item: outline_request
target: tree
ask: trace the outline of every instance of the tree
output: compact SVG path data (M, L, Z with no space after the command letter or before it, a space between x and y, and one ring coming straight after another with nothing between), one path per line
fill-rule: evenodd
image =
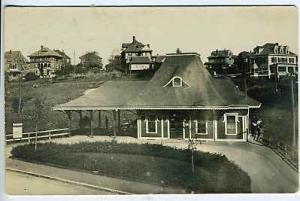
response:
M191 164L192 172L194 175L194 150L196 150L195 142L193 138L192 140L191 137L188 141L188 150L190 150L191 154Z
M25 80L28 81L32 81L37 79L38 77L35 73L31 72L28 72L25 76Z
M37 150L37 144L38 132L39 128L38 127L43 120L45 119L45 115L43 114L44 104L44 99L39 97L37 98L35 98L34 103L33 115L32 117L35 124L35 150Z

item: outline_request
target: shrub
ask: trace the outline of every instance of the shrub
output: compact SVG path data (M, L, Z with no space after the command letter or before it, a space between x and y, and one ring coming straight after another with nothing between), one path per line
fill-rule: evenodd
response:
M198 151L194 152L194 158L195 170L194 175L191 171L191 155L190 150L183 150L165 146L152 144L121 144L114 142L85 142L76 144L64 144L44 143L38 145L38 151L34 151L34 146L30 145L23 145L16 147L12 150L12 156L24 160L41 162L69 168L90 171L98 170L100 174L109 176L118 177L145 182L154 183L162 185L174 186L184 188L189 192L193 191L197 193L220 192L226 193L237 192L250 192L250 179L248 175L224 156L219 154L206 153Z
M35 73L31 72L28 72L25 76L25 80L28 81L32 81L37 79L38 77Z

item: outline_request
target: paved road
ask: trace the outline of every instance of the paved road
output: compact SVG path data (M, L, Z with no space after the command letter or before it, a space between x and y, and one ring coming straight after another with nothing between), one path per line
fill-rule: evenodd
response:
M61 182L38 177L32 176L25 174L10 171L6 171L5 176L6 174L6 193L12 195L69 195L96 195L111 194L111 193L104 191L99 190L66 183Z
M198 144L196 149L206 152L217 153L224 154L230 160L241 167L245 172L247 172L251 179L251 189L253 193L292 193L298 191L298 181L299 177L298 173L289 166L275 153L270 148L260 145L248 143L240 142L218 142L216 143L208 143ZM177 147L180 148L186 147L186 145L178 144ZM166 143L171 146L175 144Z

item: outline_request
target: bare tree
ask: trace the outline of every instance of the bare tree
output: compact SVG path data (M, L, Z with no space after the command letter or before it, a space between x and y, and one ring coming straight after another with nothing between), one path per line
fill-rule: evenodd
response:
M192 151L191 152L191 163L192 173L194 174L195 169L194 166L194 150L196 150L195 141L194 139L190 138L188 141L188 150Z
M40 123L42 122L45 117L43 113L44 105L44 99L39 97L37 98L35 98L34 103L33 116L33 120L35 124L35 150L37 150L37 146L38 132Z

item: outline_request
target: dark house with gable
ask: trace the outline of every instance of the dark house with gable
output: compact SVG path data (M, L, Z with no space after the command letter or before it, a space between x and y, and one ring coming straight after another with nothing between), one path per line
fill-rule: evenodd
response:
M55 72L61 70L63 63L63 56L62 56L58 53L56 51L52 50L47 47L45 47L42 45L40 49L37 51L33 53L28 56L30 59L30 64L31 68L35 68L36 70L37 75L44 78L51 78L55 76Z
M8 75L8 79L11 80L18 79L19 77L22 73L24 74L29 70L28 61L24 56L21 51L15 51L9 50L4 53L4 70L7 75Z
M67 103L55 106L53 110L66 111L70 118L73 113L78 115L78 112L89 111L92 119L95 112L108 111L112 111L114 119L113 130L116 135L120 124L120 112L127 110L135 111L137 115L136 120L136 137L147 139L166 139L173 138L186 139L193 138L202 140L223 141L247 141L249 130L249 115L252 109L259 108L261 104L247 96L237 89L233 83L226 78L218 79L213 78L203 65L199 55L195 53L181 53L177 54L166 55L165 60L150 81L110 81L106 82L100 87L82 96ZM93 133L93 128L91 123L91 133Z
M121 54L122 66L120 70L121 70L127 73L138 72L151 70L152 66L152 51L149 44L145 45L142 43L136 40L135 36L134 35L131 43L123 43L122 45Z
M229 72L234 63L234 56L231 50L223 49L225 50L218 50L218 49L216 50L211 52L211 54L208 58L208 62L205 63L205 64L210 72L212 73L221 74L225 74Z

